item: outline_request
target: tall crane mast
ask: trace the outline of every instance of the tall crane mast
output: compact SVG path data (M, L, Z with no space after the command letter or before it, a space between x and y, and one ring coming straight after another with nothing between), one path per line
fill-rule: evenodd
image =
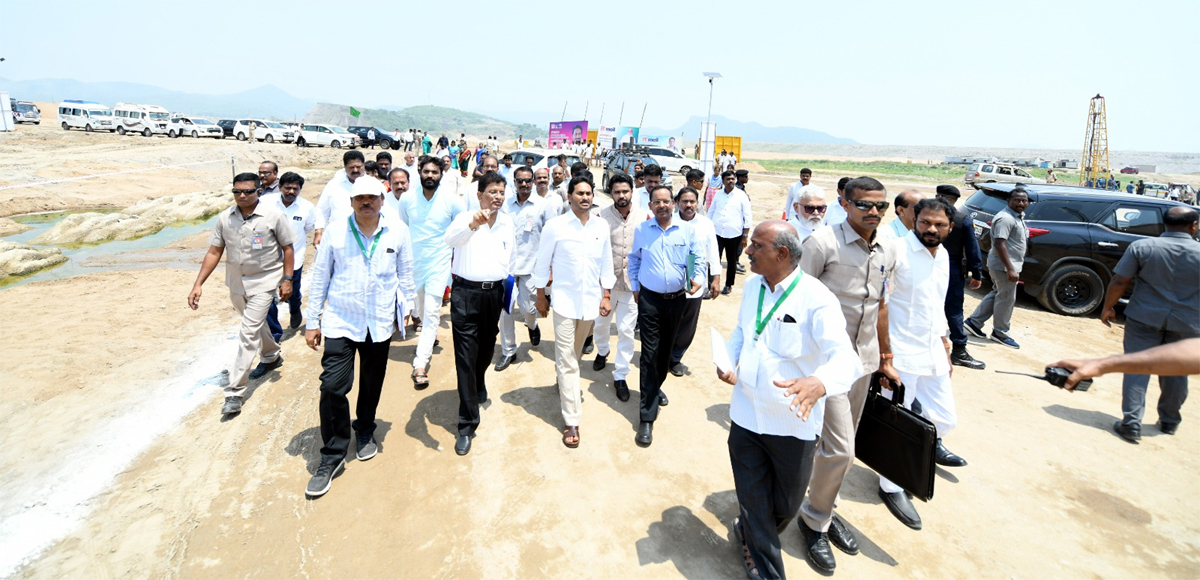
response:
M1105 98L1098 94L1090 100L1080 174L1079 184L1084 185L1090 183L1094 184L1100 178L1107 179L1111 172L1107 139L1107 132Z

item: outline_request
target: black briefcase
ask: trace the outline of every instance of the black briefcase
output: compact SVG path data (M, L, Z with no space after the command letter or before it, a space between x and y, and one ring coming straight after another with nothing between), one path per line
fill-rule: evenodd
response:
M936 428L930 421L902 406L904 399L904 385L897 386L892 393L894 401L881 395L880 373L876 372L872 378L855 440L855 455L858 460L921 500L928 501L933 497L935 465L934 461L937 438Z

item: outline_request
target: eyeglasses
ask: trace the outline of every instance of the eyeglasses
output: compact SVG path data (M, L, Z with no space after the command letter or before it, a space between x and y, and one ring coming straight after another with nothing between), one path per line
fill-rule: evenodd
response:
M257 174L261 176L268 175L269 175L275 172L273 171L258 171Z
M233 188L232 192L235 196L240 195L249 195L257 193L259 191L256 189L239 189Z
M826 205L803 205L803 210L807 213L822 213L826 211L828 206Z
M876 209L881 213L886 211L890 205L890 203L886 201L873 202L862 200L854 200L850 202L855 207L861 211L868 211L872 208Z
M519 179L514 179L514 182L518 184L525 184L532 183L534 179L530 178L523 179L517 178Z

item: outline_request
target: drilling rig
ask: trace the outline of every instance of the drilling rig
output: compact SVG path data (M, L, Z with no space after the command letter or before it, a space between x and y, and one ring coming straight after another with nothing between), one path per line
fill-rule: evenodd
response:
M1098 94L1090 100L1083 152L1080 163L1081 170L1078 185L1095 184L1097 180L1102 178L1107 179L1111 172L1107 139L1107 132L1105 98Z

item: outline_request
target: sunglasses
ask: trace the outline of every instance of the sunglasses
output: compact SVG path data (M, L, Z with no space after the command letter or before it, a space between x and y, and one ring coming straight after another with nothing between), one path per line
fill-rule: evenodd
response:
M872 208L876 209L881 213L886 211L889 207L890 203L886 201L873 202L861 200L850 201L853 206L862 211L868 211Z
M238 189L234 188L236 189L232 189L232 193L236 196L237 195L249 195L257 193L259 191L256 189Z
M818 213L825 212L828 206L826 205L803 205L803 210L807 213Z
M514 179L515 183L520 184L525 184L532 183L533 179L529 178L525 178L527 179Z

